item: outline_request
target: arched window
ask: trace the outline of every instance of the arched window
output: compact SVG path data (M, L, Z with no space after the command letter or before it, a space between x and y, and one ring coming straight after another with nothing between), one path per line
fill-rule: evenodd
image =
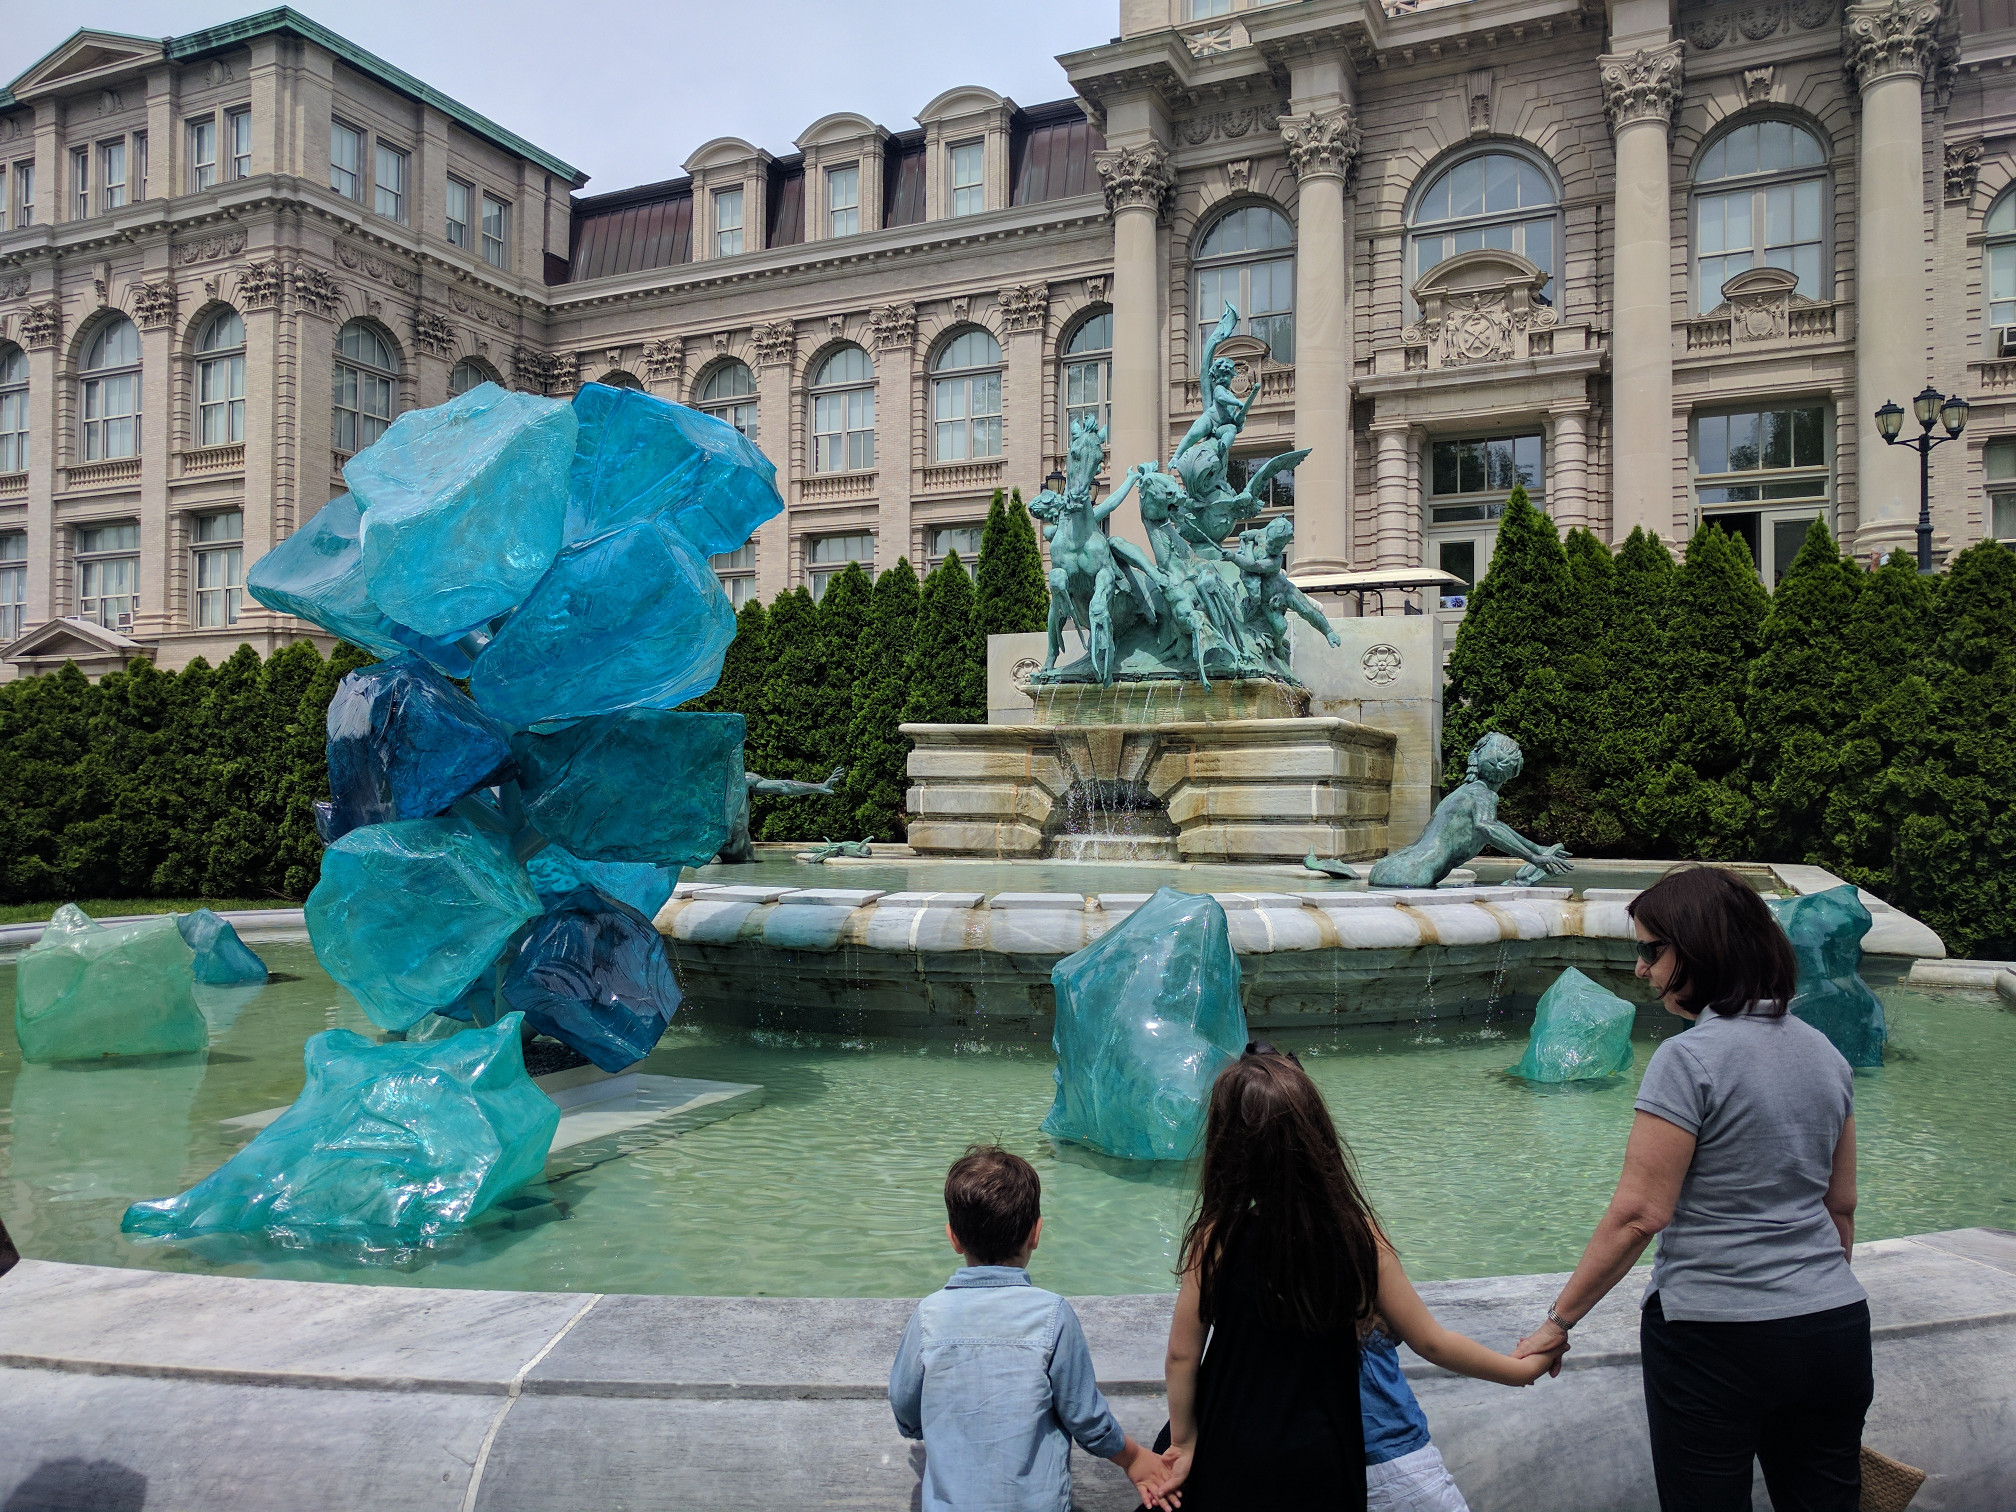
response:
M644 390L644 385L634 374L623 370L615 370L604 374L595 381L607 386L622 389Z
M451 398L457 396L486 382L499 382L497 375L485 364L474 359L464 359L456 364L450 375L448 391Z
M1985 281L1987 286L1989 338L1987 356L2002 355L2002 341L1994 332L1994 328L2016 328L2016 189L2001 196L1986 217ZM2009 338L2012 351L2016 349L2016 333Z
M812 422L815 472L830 472L867 469L874 467L875 379L872 361L862 348L850 345L833 352L820 366L812 381Z
M945 344L933 364L933 461L947 462L1000 456L1002 449L1002 349L988 331L970 327Z
M706 377L700 388L697 407L709 414L726 421L753 442L758 438L758 407L755 380L747 365L739 361L731 361L718 367Z
M245 330L241 316L233 309L218 310L205 324L197 340L196 403L196 444L201 448L244 441L245 373Z
M383 435L391 421L398 362L388 342L370 326L359 320L346 324L338 334L333 373L333 449L351 455L367 448Z
M1826 279L1826 155L1818 137L1787 120L1749 121L1715 139L1702 151L1695 170L1696 310L1704 314L1722 303L1721 286L1737 273L1756 265L1790 269L1798 278L1797 293L1821 299Z
M1072 426L1077 418L1086 415L1104 425L1109 420L1113 329L1113 315L1109 309L1089 317L1078 326L1065 343L1062 380L1063 404L1063 428L1059 450L1068 450Z
M24 352L17 346L0 344L0 474L24 472L28 469L29 421L28 396L28 363Z
M1463 158L1438 173L1415 201L1410 216L1409 289L1439 263L1462 252L1489 248L1522 256L1549 276L1540 288L1543 299L1557 270L1558 196L1551 178L1538 164L1519 154L1492 150Z
M137 456L140 448L140 347L137 330L131 321L122 317L104 323L90 342L85 357L81 385L82 455L85 462Z
M1197 354L1200 360L1204 339L1216 326L1228 301L1242 318L1238 329L1265 342L1275 362L1286 364L1294 362L1293 290L1294 280L1294 231L1285 215L1270 206L1254 204L1235 209L1211 224L1197 244L1197 302L1194 314L1198 329Z

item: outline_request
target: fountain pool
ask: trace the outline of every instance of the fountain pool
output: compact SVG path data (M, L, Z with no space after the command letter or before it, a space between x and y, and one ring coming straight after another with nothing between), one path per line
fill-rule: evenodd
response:
M1042 1284L1076 1295L1165 1291L1191 1190L1182 1168L1127 1169L1049 1142L1036 1131L1053 1094L1047 1025L950 1040L799 1034L726 1023L703 1002L682 1013L640 1072L763 1085L764 1104L582 1172L545 1183L440 1250L373 1267L240 1244L202 1253L132 1242L116 1230L128 1202L178 1191L214 1168L247 1137L223 1121L288 1103L300 1089L303 1038L333 1025L372 1032L360 1008L319 970L305 939L256 944L280 978L250 996L213 998L215 1035L207 1055L76 1067L23 1066L7 1015L0 1017L0 1211L23 1253L34 1258L214 1274L533 1291L864 1297L918 1296L951 1268L938 1192L945 1166L969 1140L996 1139L1033 1159L1044 1177L1047 1225L1035 1268ZM1637 1021L1633 1070L1609 1084L1537 1089L1501 1074L1517 1058L1531 1015L1273 1032L1304 1058L1355 1148L1368 1188L1418 1280L1566 1269L1613 1185L1637 1081L1652 1048L1679 1023L1650 1008ZM1856 1077L1863 1201L1857 1237L1871 1239L1974 1225L2016 1228L2016 1130L2007 1118L2008 1068L2016 1064L2016 1017L1990 993L1883 986L1894 1038L1888 1063ZM0 1001L12 1000L14 967L0 963Z

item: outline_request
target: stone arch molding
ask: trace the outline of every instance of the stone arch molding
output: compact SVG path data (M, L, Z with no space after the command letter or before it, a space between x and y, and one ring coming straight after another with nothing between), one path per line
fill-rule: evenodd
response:
M717 344L693 369L687 387L686 405L697 407L703 403L701 396L707 382L717 373L732 363L740 363L749 369L754 380L757 370L753 352L746 341L732 341L724 344Z
M1837 164L1854 161L1856 122L1842 97L1827 98L1818 112L1801 104L1773 100L1753 105L1741 87L1742 75L1728 75L1719 80L1705 94L1691 95L1676 121L1673 136L1673 182L1677 188L1691 188L1701 154L1720 137L1743 126L1763 121L1785 121L1810 133L1821 143L1827 157L1817 171L1837 172Z
M879 383L883 375L883 364L871 346L845 330L828 336L810 349L808 354L796 368L793 375L793 383L795 388L809 391L822 365L831 357L843 349L852 347L861 350L868 358L873 375L871 382Z
M1459 159L1494 151L1506 151L1532 160L1550 175L1563 200L1596 194L1600 186L1598 171L1586 148L1579 143L1560 109L1550 102L1525 101L1516 128L1472 136L1465 127L1452 132L1450 116L1461 102L1452 97L1441 116L1431 115L1407 135L1404 144L1387 158L1372 188L1381 223L1406 223L1417 195ZM1500 116L1512 115L1513 96L1523 91L1504 85L1500 90Z
M217 295L210 295L181 323L176 346L177 357L192 360L198 356L197 343L211 319L221 312L228 310L244 318L244 312L230 300Z
M65 355L68 373L80 372L89 346L103 328L118 320L131 320L139 330L139 323L123 305L108 304L92 311L76 323L65 346ZM143 343L141 362L144 367L145 352Z

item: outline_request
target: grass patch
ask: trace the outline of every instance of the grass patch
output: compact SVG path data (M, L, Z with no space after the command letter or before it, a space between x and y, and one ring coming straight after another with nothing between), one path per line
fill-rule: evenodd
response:
M233 910L256 910L298 907L298 903L287 899L201 898L151 898L62 900L0 906L0 925L45 922L67 901L74 901L87 915L98 918L152 914L192 912L199 908L208 908L220 913Z

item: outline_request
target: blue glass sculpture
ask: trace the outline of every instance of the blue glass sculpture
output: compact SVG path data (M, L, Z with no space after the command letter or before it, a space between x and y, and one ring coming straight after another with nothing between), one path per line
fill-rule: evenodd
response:
M266 982L269 973L262 960L243 943L232 924L206 907L192 913L175 916L179 933L194 953L193 974L196 982L212 985L236 985Z
M324 853L320 879L308 898L306 916L311 941L323 969L355 996L373 1022L388 1030L402 1030L457 1000L501 953L516 931L543 911L524 868L496 839L462 817L378 823L349 833Z
M345 480L363 510L362 561L372 597L386 615L428 636L452 639L515 609L550 566L562 543L571 462L578 428L572 405L484 383L437 407L403 413L375 444L346 463Z
M310 1038L305 1047L306 1086L291 1107L209 1177L179 1196L133 1204L123 1216L121 1231L135 1235L183 1240L216 1233L262 1234L290 1245L345 1243L379 1246L424 1244L462 1226L542 1170L559 1120L559 1109L527 1076L521 1056L519 1016L509 1014L495 1025L425 1044L376 1044L353 1032L336 1028Z
M508 731L419 657L409 654L349 673L340 684L327 712L327 753L332 802L326 821L318 824L326 845L361 825L439 815L461 798L506 776L512 763Z
M1790 939L1797 964L1796 988L1789 1011L1826 1035L1852 1066L1881 1066L1887 1031L1882 1002L1859 975L1862 940L1872 926L1872 918L1854 886L1844 885L1813 895L1768 901L1773 913Z
M516 729L635 708L673 708L715 685L736 623L732 606L707 561L663 517L635 522L562 552L550 571L478 656L471 678L471 690L480 706Z
M255 562L247 574L247 591L263 606L304 619L349 642L384 657L415 650L450 677L467 677L473 665L472 650L455 642L428 638L389 619L372 599L364 575L361 545L361 508L350 494L335 498L304 525Z
M527 869L538 896L549 909L564 896L582 887L590 887L637 910L648 919L654 919L672 894L679 868L647 863L584 861L557 845L547 845L527 861Z
M208 1042L208 1027L194 996L193 952L170 916L105 927L71 904L62 906L17 964L14 1030L23 1060L31 1062L75 1061L110 1056L168 1055L203 1050Z
M637 391L588 383L573 400L580 427L571 474L566 539L571 544L592 539L632 522L663 514L702 558L733 551L748 541L760 524L782 512L773 466L749 440L724 421Z
M502 985L503 1003L524 1014L527 1025L574 1048L603 1070L617 1072L641 1060L659 1042L681 999L662 938L644 914L590 888L581 888L561 900L536 924L511 961Z
M1532 1032L1521 1060L1509 1069L1511 1074L1533 1082L1548 1083L1602 1079L1627 1071L1632 1065L1631 1033L1637 1011L1630 1002L1604 989L1579 971L1569 967L1560 974L1539 1000Z
M745 724L743 715L637 710L582 721L552 734L523 733L513 738L528 821L544 836L581 859L699 866L712 859L727 838L730 807L745 788L741 758Z
M1056 1098L1041 1127L1046 1135L1131 1160L1186 1160L1198 1151L1211 1084L1222 1067L1242 1051L1248 1037L1240 997L1241 971L1223 909L1213 898L1164 888L1092 944L1059 962L1051 973L1055 994Z

